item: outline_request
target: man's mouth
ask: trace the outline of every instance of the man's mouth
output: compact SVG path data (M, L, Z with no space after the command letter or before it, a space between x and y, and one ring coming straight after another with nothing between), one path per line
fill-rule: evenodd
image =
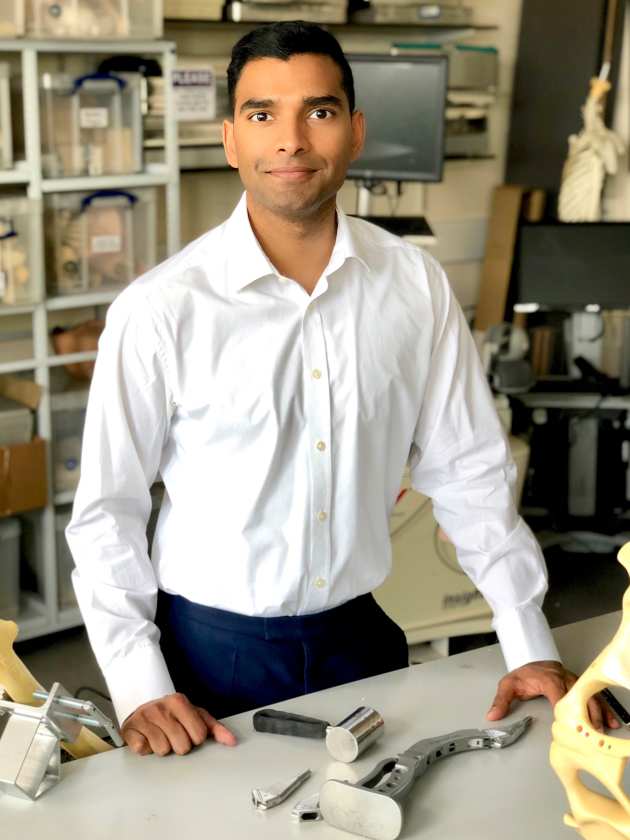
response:
M278 167L267 171L268 174L281 179L292 181L306 180L318 170L306 167Z

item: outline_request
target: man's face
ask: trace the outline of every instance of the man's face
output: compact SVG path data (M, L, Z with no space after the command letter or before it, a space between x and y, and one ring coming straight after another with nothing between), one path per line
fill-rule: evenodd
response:
M350 115L348 100L342 86L341 70L329 56L313 54L298 54L287 60L264 58L249 61L244 67L236 86L233 122L226 120L223 125L223 141L229 165L238 169L244 186L254 201L272 212L290 219L304 219L316 213L323 203L335 196L343 183L349 165L361 152L364 136L364 119L360 111Z

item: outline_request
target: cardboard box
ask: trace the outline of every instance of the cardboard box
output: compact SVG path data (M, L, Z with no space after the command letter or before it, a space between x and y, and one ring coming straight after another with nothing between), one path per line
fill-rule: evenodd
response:
M0 517L5 517L13 514L46 506L47 505L46 441L36 436L31 442L0 447Z
M47 468L46 441L36 436L32 441L4 446L0 446L0 517L4 517L25 511L43 507L47 505ZM0 396L5 396L33 410L37 408L41 395L41 388L32 381L10 376L0 376Z

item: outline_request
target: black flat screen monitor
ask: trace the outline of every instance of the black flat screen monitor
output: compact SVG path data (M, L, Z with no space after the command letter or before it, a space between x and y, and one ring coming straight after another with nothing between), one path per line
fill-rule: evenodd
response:
M630 222L598 222L592 223L549 223L525 224L521 226L514 261L512 278L514 302L521 304L536 304L549 309L580 309L595 303L603 308L630 307Z
M357 108L365 113L367 127L365 147L359 159L351 164L348 174L349 178L377 181L383 180L436 182L442 179L444 148L445 107L448 72L447 58L443 56L395 56L372 54L349 54L348 58L354 77Z

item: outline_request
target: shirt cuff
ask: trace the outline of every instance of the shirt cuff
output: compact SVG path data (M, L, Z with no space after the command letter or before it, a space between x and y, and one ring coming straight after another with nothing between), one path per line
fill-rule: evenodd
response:
M540 608L533 603L525 607L509 610L494 619L493 625L498 637L508 672L534 661L549 660L562 661L546 619Z
M129 654L115 659L104 670L104 675L119 723L121 727L127 717L143 704L175 692L175 688L159 646L150 643L136 646Z

